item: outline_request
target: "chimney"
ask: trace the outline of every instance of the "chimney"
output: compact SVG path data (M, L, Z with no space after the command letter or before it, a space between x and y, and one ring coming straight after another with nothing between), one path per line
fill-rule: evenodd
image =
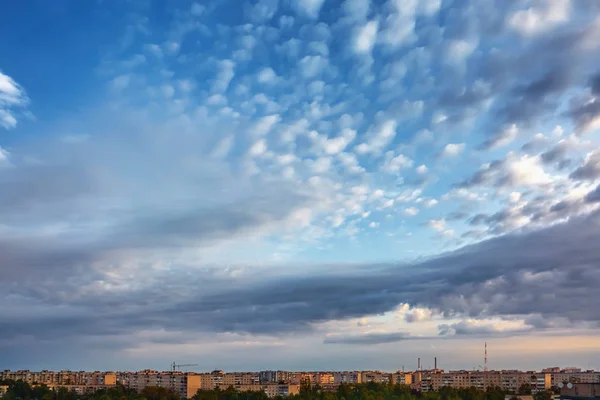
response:
M434 369L437 370L437 357L435 357L434 360Z
M421 365L420 358L418 358L418 365L417 370L420 371L421 369Z

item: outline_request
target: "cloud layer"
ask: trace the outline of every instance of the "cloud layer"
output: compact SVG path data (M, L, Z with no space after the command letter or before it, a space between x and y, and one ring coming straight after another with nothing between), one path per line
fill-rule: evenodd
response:
M257 356L273 345L272 362L325 355L341 365L364 344L378 345L391 364L388 345L409 340L423 354L433 354L429 344L448 348L466 338L499 339L593 336L598 330L599 237L600 232L599 71L600 4L590 0L513 1L483 0L476 6L466 1L295 1L254 0L243 3L211 2L180 5L98 3L80 17L90 31L85 48L102 48L100 59L85 53L58 28L49 39L88 60L78 66L80 74L26 73L34 51L15 49L0 77L0 300L7 306L0 309L0 356L11 368L21 360L52 360L58 350L78 368L90 368L106 354L121 354L134 369L187 353L207 355L201 345L229 355L234 348L254 349ZM48 82L68 82L74 93L48 91ZM230 362L239 369L263 368L249 359ZM60 71L71 71L70 57L56 57ZM28 17L24 9L14 13L27 26ZM86 353L89 364L75 360L79 350ZM30 95L37 119L29 118ZM63 15L52 24L68 24ZM19 355L13 348L31 349Z

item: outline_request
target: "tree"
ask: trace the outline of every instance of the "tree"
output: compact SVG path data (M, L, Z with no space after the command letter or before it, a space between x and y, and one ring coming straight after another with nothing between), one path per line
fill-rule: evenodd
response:
M545 391L539 391L534 395L534 399L537 400L552 400L552 393L549 391L543 390Z
M531 385L527 383L524 383L519 387L518 392L519 395L531 395L532 391L531 389Z
M144 388L141 392L140 395L148 400L181 400L179 395L165 388L161 387L153 386Z

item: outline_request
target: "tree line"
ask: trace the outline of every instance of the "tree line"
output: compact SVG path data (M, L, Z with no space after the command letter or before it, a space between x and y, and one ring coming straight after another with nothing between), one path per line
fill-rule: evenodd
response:
M276 398L275 400L445 400L504 400L506 396L511 394L497 387L491 387L484 391L473 387L464 389L457 389L449 387L444 387L437 391L423 392L411 390L410 386L384 383L365 383L363 384L342 384L333 391L308 384L302 384L299 394ZM141 392L119 385L86 394L80 394L62 387L53 390L44 385L31 385L23 381L3 381L0 385L8 385L8 389L1 400L182 400L178 394L165 388L153 386L144 388ZM191 400L270 400L263 391L241 392L232 387L225 389L206 390L201 389L193 396ZM534 395L534 400L551 400L551 392L541 392ZM519 394L531 394L527 389L523 387L518 389Z

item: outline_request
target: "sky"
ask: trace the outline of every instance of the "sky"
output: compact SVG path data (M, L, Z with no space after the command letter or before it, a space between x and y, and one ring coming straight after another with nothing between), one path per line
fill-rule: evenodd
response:
M29 0L3 3L0 16L0 150L0 369L167 370L172 362L198 364L194 371L283 369L298 370L415 369L420 356L424 366L457 369L482 368L486 341L489 368L537 369L550 366L600 368L600 6L596 0L232 0L215 1L117 0Z

